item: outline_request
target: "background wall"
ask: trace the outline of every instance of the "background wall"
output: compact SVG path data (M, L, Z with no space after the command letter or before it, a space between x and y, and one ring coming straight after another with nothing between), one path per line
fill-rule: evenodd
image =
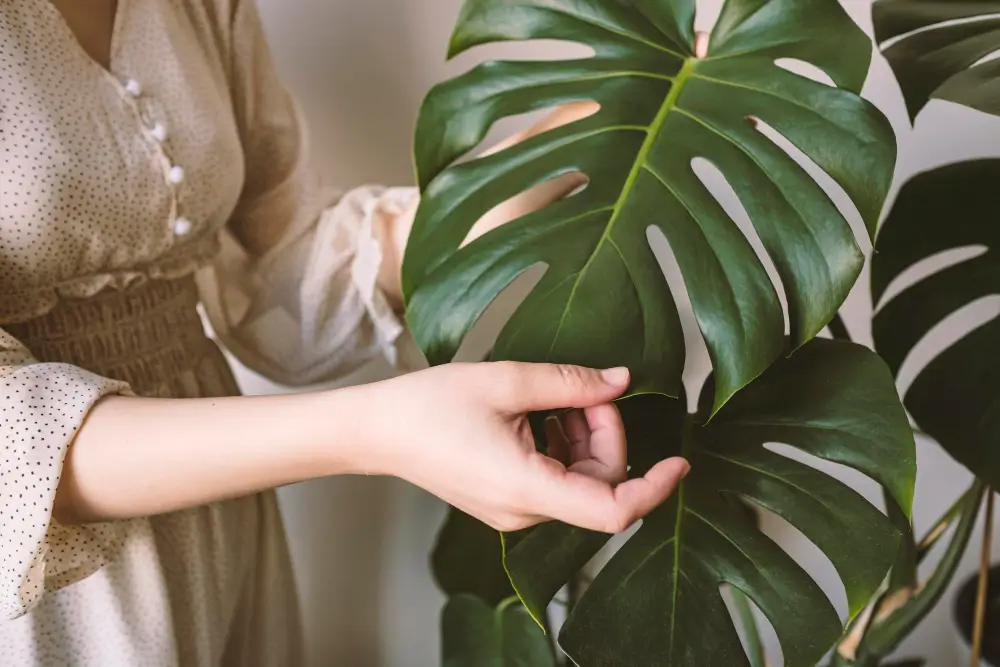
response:
M442 77L459 72L484 54L553 57L573 51L564 45L536 44L518 49L492 47L448 65L444 63L445 44L461 0L258 0L278 64L310 115L316 152L324 156L333 182L347 186L368 182L410 184L409 142L419 103L427 89ZM294 486L281 493L297 570L313 667L428 667L439 664L437 619L442 600L429 576L427 557L445 510L439 502L418 490L388 479L341 478ZM937 164L976 154L997 154L1000 142L997 120L952 106L935 102L913 131L908 129L899 92L885 63L878 57L865 94L890 115L901 138L899 178ZM919 534L964 490L970 476L931 443L920 443L918 488L915 519ZM950 618L950 595L903 648L901 654L929 656L931 667L958 665ZM845 609L844 593L826 558L794 531L773 520L766 527L823 584L839 608ZM865 321L871 306L864 288L852 295L847 308L852 332L866 342L870 338ZM842 0L861 25L870 29L869 0ZM248 393L281 391L241 369L240 378ZM981 314L967 313L939 332L943 338L953 337ZM706 28L719 10L720 0L703 0L699 22ZM348 381L357 382L386 376L387 368L375 365ZM835 471L871 494L873 485L848 472ZM704 370L704 353L695 353L692 378ZM967 553L962 572L974 571L976 554Z

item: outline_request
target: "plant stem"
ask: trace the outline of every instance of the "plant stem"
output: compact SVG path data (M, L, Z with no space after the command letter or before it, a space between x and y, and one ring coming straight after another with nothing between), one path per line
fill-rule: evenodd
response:
M985 611L987 600L990 569L994 506L994 494L992 489L988 489L981 551L980 566L974 617L971 666L978 667L981 663Z
M865 637L852 664L865 667L876 665L897 646L930 611L937 603L952 580L972 534L985 488L981 481L976 480L963 497L959 523L940 562L928 580L908 601L885 618L877 619Z
M900 541L895 562L890 573L889 594L901 589L914 589L917 584L917 555L918 549L913 536L912 525L908 516L897 504L889 492L883 488L887 514L888 518L900 532Z
M957 499L955 503L949 509L927 532L917 545L917 563L920 564L947 531L955 522L959 518L962 509L966 501L964 495Z
M846 325L842 317L839 313L836 313L831 321L828 325L832 337L836 340L853 341L846 327Z

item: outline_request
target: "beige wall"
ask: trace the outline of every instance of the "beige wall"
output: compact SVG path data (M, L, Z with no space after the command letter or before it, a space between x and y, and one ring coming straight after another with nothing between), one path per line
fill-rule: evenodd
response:
M427 556L444 510L436 500L401 483L380 479L334 479L284 489L282 496L299 579L313 666L428 667L437 664L437 617L441 602L428 573ZM410 182L409 141L419 102L430 84L474 61L467 56L447 67L443 61L446 39L461 1L457 0L259 0L275 55L286 78L308 108L317 152L324 156L332 178L344 186L374 181L400 185ZM997 141L982 141L985 136L999 137L996 121L940 104L923 118L915 134L907 131L899 93L883 61L877 63L866 93L891 116L902 135L900 175L973 153L997 153ZM934 447L921 442L916 522L919 532L964 488L969 475ZM907 653L933 656L932 667L955 665L947 605L942 605L905 647ZM842 609L845 597L828 561L795 532L775 524L770 529L811 572L815 573ZM858 290L849 303L852 321L862 323L870 307L864 290ZM244 386L255 393L278 389L242 371ZM868 0L843 0L866 27ZM533 55L557 56L562 46L532 45ZM702 21L709 21L719 2L704 2ZM379 377L385 368L367 369L362 378ZM966 573L974 568L974 554L969 554L963 567ZM526 53L499 47L491 53ZM871 485L861 482L862 489L871 494Z

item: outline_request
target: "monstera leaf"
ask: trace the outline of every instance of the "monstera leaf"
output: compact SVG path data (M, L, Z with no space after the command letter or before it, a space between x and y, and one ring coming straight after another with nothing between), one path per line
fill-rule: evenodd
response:
M465 593L472 594L491 604L498 604L504 600L515 595L503 566L500 547L500 538L496 530L456 508L450 508L447 520L439 534L432 556L432 571L439 586L449 597Z
M682 331L673 297L647 236L650 229L662 231L676 258L715 370L715 410L785 351L785 323L778 293L752 246L695 171L693 163L700 158L717 167L737 194L776 270L787 299L793 348L809 340L830 321L858 276L864 260L847 222L815 179L762 131L767 126L784 137L844 188L872 232L893 174L895 139L886 118L859 96L872 53L871 43L835 0L727 0L712 35L707 58L692 55L694 0L466 0L451 42L451 56L488 42L536 39L570 40L593 48L593 57L560 61L487 63L435 88L424 102L417 129L414 155L423 198L407 249L403 275L409 326L432 363L446 363L491 301L518 276L537 263L547 266L544 276L504 328L494 349L494 358L629 367L633 374L632 392L679 395L684 355ZM486 157L452 165L480 142L497 119L581 99L598 102L599 112ZM531 186L569 172L582 172L590 179L583 191L462 246L471 226L490 209ZM828 74L836 86L816 82L775 64L779 58L806 61Z
M914 119L931 98L951 101L993 114L1000 114L1000 60L979 61L1000 49L1000 0L877 0L872 7L876 37L901 86L910 116Z
M986 159L948 165L916 176L904 185L879 237L872 265L872 299L877 305L894 279L917 262L956 248L977 248L986 252L944 269L906 288L878 309L872 326L876 347L896 374L915 345L936 325L953 312L984 297L1000 294L1000 221L997 216L1000 211L1000 159ZM915 378L903 401L919 427L937 440L951 455L995 488L1000 484L1000 316L975 329L936 356Z
M634 397L621 403L630 437L629 456L633 474L641 474L657 461L678 454L688 457L693 469L672 498L647 518L598 575L572 611L560 635L560 645L581 667L736 667L749 664L721 594L719 585L730 584L756 603L776 630L787 667L812 667L842 634L842 622L821 589L780 547L760 532L741 501L749 501L788 520L829 557L843 581L852 616L871 598L893 562L898 535L886 517L847 485L809 466L772 451L767 443L782 443L827 460L853 467L883 484L899 507L908 515L915 479L915 454L911 431L886 365L873 352L855 344L818 338L776 364L739 393L707 424L712 389L706 386L698 415L685 414L683 401L655 395ZM604 544L607 537L554 523L505 537L506 564L516 590L532 613L540 616L560 586Z
M495 609L473 595L460 595L451 599L442 613L443 667L556 667L552 650L544 634L516 598L503 602Z

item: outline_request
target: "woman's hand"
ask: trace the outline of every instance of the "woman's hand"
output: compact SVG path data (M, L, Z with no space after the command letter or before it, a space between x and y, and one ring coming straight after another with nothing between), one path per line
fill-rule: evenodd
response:
M510 221L537 210L568 195L587 181L584 175L573 172L542 183L521 193L491 210L474 225L465 242L465 244ZM406 245L420 200L416 197L410 206L399 215L381 215L377 221L376 235L381 239L383 257L378 284L395 310L402 310L403 300L401 281L401 265ZM533 136L591 115L600 108L594 102L578 102L562 106L528 129L513 135L495 145L482 154L487 155L497 152Z
M626 439L620 414L612 401L623 393L630 382L627 369L593 370L574 366L501 362L447 365L356 389L365 414L359 415L361 468L366 472L392 475L408 480L499 530L513 531L553 519L600 532L619 533L663 502L690 468L685 460L676 457L659 463L642 478L626 481ZM548 456L536 451L526 413L567 407L576 409L548 422Z
M444 366L375 384L306 394L173 400L110 396L96 403L68 452L54 509L60 523L97 522L156 515L215 502L317 477L364 472L398 476L418 485L497 528L509 531L552 519L599 531L620 532L665 500L689 468L681 458L662 461L640 479L626 480L626 440L620 416L612 401L625 391L629 377L624 368L605 372L570 366L501 362ZM548 456L536 452L526 413L567 407L575 409L549 425Z

